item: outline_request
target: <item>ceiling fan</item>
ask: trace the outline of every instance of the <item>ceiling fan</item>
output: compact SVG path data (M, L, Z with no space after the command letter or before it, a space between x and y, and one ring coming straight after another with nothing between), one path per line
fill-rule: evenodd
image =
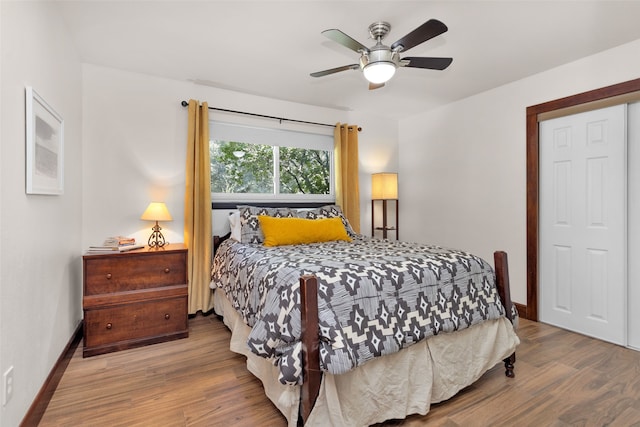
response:
M408 67L439 70L443 70L451 64L453 58L427 57L406 57L400 58L400 54L447 31L447 26L439 20L431 19L389 46L384 45L382 41L391 29L390 23L380 21L369 25L369 32L372 38L376 40L374 47L368 48L338 29L329 29L322 32L328 38L360 54L359 64L352 64L316 72L309 74L313 77L320 77L347 70L361 70L369 83L369 89L376 89L384 86L386 82L394 75L397 67Z

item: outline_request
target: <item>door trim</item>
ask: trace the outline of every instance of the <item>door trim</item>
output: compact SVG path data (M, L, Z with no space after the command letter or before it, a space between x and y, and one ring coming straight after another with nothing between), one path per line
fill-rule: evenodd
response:
M544 118L552 115L559 116L572 114L579 110L586 111L600 108L610 101L612 105L616 103L626 103L640 98L640 78L621 83L527 107L526 112L526 143L527 195L526 199L527 209L527 244L527 296L526 319L538 321L538 251L539 231L538 227L539 215L539 137L538 124L540 117ZM639 92L637 96L627 96L635 92Z

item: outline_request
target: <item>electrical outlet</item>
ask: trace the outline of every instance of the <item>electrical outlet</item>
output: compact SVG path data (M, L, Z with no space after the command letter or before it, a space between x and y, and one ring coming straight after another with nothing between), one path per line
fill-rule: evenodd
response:
M13 393L14 382L13 369L13 365L7 369L7 370L3 375L3 407L9 402L11 398Z

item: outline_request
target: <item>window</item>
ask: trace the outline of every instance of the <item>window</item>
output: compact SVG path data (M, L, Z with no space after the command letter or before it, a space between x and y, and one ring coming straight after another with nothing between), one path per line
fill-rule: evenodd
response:
M234 202L243 201L311 202L330 202L334 200L333 163L333 136L275 129L252 127L212 121L210 127L211 186L213 200Z

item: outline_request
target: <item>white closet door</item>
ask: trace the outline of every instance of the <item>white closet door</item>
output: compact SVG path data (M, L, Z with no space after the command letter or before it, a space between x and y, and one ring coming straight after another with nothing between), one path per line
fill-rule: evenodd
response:
M540 123L540 239L539 246L541 303L539 317L541 321L618 344L626 345L626 181L626 104L546 121Z

